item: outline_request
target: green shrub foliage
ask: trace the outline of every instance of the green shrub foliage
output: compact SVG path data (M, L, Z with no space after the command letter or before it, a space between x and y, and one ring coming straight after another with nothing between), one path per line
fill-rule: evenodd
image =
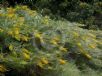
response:
M26 7L28 6L17 6L14 8L1 8L0 13L0 73L1 75L10 76L24 76L22 75L29 76L69 76L80 76L84 75L84 73L88 76L93 76L95 72L96 76L97 76L97 74L101 76L102 68L102 37L102 31L84 30L86 29L79 28L79 26L86 26L81 24L75 23L71 23L67 21L63 21L57 20L55 21L50 19L49 16L43 16L35 11L36 10L31 10Z
M102 1L100 0L6 0L10 3L9 4L14 6L16 4L25 4L29 6L33 9L36 8L40 10L41 11L42 9L42 13L46 15L47 14L51 16L53 18L57 18L59 19L61 17L73 22L78 22L84 24L88 25L87 26L83 28L95 29L99 27L101 30L102 26L101 28L102 24Z

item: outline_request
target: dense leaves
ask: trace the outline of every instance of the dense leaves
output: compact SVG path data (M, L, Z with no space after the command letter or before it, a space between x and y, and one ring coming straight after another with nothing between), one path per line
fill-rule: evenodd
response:
M56 19L64 18L70 21L75 22L77 22L88 25L82 28L91 29L101 29L102 27L102 1L100 0L5 0L12 6L13 6L17 4L25 4L29 6L33 9L39 9L41 11L42 9L42 12L45 16L46 14L51 16L53 18L58 18Z

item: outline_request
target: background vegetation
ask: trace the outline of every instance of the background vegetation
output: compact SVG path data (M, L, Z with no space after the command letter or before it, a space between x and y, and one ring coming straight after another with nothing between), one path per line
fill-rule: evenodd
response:
M99 27L101 30L102 26L102 1L100 0L0 0L3 1L7 1L9 6L13 6L17 4L24 4L29 6L33 9L37 9L38 10L44 15L49 15L53 18L59 19L63 18L73 22L77 22L79 23L86 24L86 28L85 26L84 28L90 29L88 28L95 29Z

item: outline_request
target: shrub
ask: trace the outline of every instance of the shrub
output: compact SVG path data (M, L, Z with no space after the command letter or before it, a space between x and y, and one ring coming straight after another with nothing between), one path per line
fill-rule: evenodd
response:
M85 72L83 71L88 68L85 67L88 67L100 73L102 70L102 45L101 40L102 42L101 35L102 37L101 31L84 30L84 29L77 27L80 26L85 26L77 23L71 23L67 21L59 21L61 20L56 21L52 20L47 16L43 16L35 11L36 10L31 10L25 6L17 6L14 8L10 7L5 9L1 7L0 14L0 72L6 76L23 76L21 75L30 76L44 76L48 75L61 76L65 76L69 75L71 76L75 75L71 73L74 71L70 69L75 69L76 74L80 75L80 71ZM67 73L66 70L64 73L64 69L67 69ZM71 65L72 67L69 66ZM66 75L61 75L64 74Z
M47 14L51 16L53 18L59 19L60 18L64 18L70 21L74 22L83 23L81 24L86 24L86 27L83 28L92 29L98 29L96 28L101 29L102 27L101 28L102 24L102 9L101 11L102 4L101 0L90 0L92 1L88 0L5 0L8 1L9 4L13 6L17 4L24 4L29 6L33 9L37 8L38 9L45 15Z

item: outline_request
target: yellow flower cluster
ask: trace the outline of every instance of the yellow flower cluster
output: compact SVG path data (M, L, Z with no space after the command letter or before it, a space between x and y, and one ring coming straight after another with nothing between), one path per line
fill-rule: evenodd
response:
M24 59L26 60L30 60L30 53L27 49L23 48L22 49L22 54Z
M2 72L2 73L7 71L6 67L4 65L0 64L0 72Z
M65 64L66 62L66 60L60 59L59 61L61 65Z
M59 47L60 50L64 52L67 52L67 48L65 48L61 46L62 47Z
M35 37L40 39L41 42L44 42L42 35L40 32L36 32L34 35Z
M21 39L22 41L26 41L26 43L29 39L29 37L22 35L21 34Z
M58 43L60 40L60 38L56 36L57 37L55 37L49 42L55 45L58 45Z
M9 18L13 18L15 16L15 12L16 10L12 8L7 8L7 17Z
M44 57L40 59L37 64L39 67L44 68L44 64L45 65L49 64L49 60L48 62L47 58Z
M42 23L48 25L49 23L49 17L47 16L46 15L42 21Z
M80 53L84 55L86 58L91 59L92 59L92 56L89 54L84 50L82 49L84 48L79 48Z
M13 49L13 45L11 43L9 46L9 50L12 51Z
M13 28L13 29L8 31L8 35L9 35L18 40L18 41L23 40L21 41L26 41L26 43L29 39L29 37L24 35L20 34L20 28L17 27Z
M55 41L57 40L53 40L53 39L49 42L55 45L57 45L59 44Z
M73 32L74 37L79 37L79 34L77 32Z

